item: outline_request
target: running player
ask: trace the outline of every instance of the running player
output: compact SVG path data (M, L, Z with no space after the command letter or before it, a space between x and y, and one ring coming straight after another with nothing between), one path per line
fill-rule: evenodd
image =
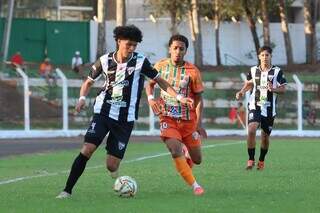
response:
M246 91L251 90L251 93L248 105L249 109L248 116L248 127L247 146L249 158L246 169L250 170L254 167L255 163L256 130L261 126L261 140L259 161L257 167L258 170L264 170L264 160L269 148L269 137L271 133L276 112L277 95L285 92L285 86L287 83L283 73L280 68L271 64L272 50L269 46L264 46L259 49L258 55L260 63L258 66L251 67L250 71L247 75L247 80L241 90L236 93L236 99L243 97Z
M146 88L146 92L148 97L148 101L155 114L160 116L160 124L161 138L170 152L175 164L177 170L188 185L192 186L195 195L200 195L204 193L204 190L196 181L191 168L193 163L200 164L202 160L200 136L207 137L206 131L202 126L202 121L203 100L201 95L204 90L199 70L192 64L184 60L188 46L188 41L186 37L182 35L173 35L169 41L169 46L170 58L164 59L156 63L155 67L159 72L162 78L168 81L177 92L184 97L189 97L194 100L194 107L189 106L176 100L162 90L159 101L155 100L153 95L154 91L155 81L151 79ZM184 144L186 148L186 155L190 154L189 165L183 152Z
M72 165L70 173L64 189L56 198L67 198L71 196L73 188L77 181L84 171L87 162L108 133L109 133L106 145L107 154L106 161L106 167L114 179L118 176L118 169L121 161L124 156L135 120L138 118L138 111L141 94L144 84L144 76L152 79L173 98L184 104L188 104L192 105L193 101L177 93L158 73L151 65L149 61L140 53L134 52L138 43L142 41L142 32L136 27L132 25L130 26L119 26L114 29L114 36L118 49L114 52L108 53L100 57L91 68L90 74L80 89L80 97L76 107L78 113L85 105L86 96L94 82L101 76L105 76L105 84L96 98L93 108L94 112L93 118L85 135L83 146L79 154L75 159Z

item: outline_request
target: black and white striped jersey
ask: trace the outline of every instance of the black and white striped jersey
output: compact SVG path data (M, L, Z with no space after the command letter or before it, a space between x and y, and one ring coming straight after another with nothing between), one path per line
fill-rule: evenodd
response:
M274 88L279 86L287 84L286 80L283 73L280 68L276 66L272 66L269 70L262 72L258 66L253 66L250 71L247 75L247 80L253 82L253 87L250 96L248 105L250 110L257 109L261 108L261 115L267 117L272 117L276 115L276 110L277 94L272 92L268 91L267 87L268 81L272 83Z
M118 63L115 58L115 52L111 52L100 57L91 68L88 78L91 80L96 81L99 77L104 76L105 80L103 87L95 100L94 109L94 113L105 115L115 120L128 122L136 120L138 117L138 112L141 93L144 87L144 82L145 76L151 79L157 79L158 73L151 65L147 58L139 53L134 52L126 63Z

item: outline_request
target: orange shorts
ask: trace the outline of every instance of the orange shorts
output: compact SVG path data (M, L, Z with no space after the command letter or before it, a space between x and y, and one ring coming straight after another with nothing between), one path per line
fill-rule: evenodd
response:
M178 140L185 144L188 147L197 147L201 146L201 142L199 133L196 131L197 125L196 127L196 122L193 121L195 120L184 120L176 119L166 116L162 116L164 117L160 117L160 136L162 140L168 139L169 138L173 138Z

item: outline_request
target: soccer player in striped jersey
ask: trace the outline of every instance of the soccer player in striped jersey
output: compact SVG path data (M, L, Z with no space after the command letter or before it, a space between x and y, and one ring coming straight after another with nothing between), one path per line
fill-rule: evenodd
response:
M107 153L106 160L106 168L114 179L118 174L118 169L121 161L124 156L134 124L134 120L138 119L138 109L142 90L144 87L144 76L152 79L164 90L168 93L171 98L175 99L184 104L193 105L192 99L184 97L176 92L158 73L151 65L147 58L139 53L135 52L138 43L142 41L142 32L136 27L132 25L128 26L119 26L114 29L114 36L118 49L114 52L108 53L100 57L94 64L86 81L82 85L80 91L80 97L76 107L78 113L85 105L85 98L94 82L103 75L106 80L100 92L97 96L93 107L94 115L84 138L84 143L80 152L73 162L69 176L64 189L56 198L66 198L70 197L74 186L86 167L87 162L109 132L106 144L106 149Z
M155 81L151 79L146 89L149 104L156 115L159 115L160 123L161 138L166 145L171 154L178 172L188 185L192 186L195 195L200 195L204 193L204 190L196 181L191 168L193 163L200 164L202 160L201 149L201 143L200 136L207 137L206 131L202 126L202 116L203 104L202 93L204 89L199 70L192 64L184 60L188 46L188 41L186 37L182 35L173 35L169 41L169 46L170 58L160 60L155 66L162 78L168 81L171 86L183 97L188 97L194 100L194 107L191 107L174 99L162 89L159 100L155 100L153 95L154 91Z
M277 95L285 93L285 86L287 82L281 69L279 67L271 65L272 49L268 46L264 46L259 49L258 56L260 64L257 66L253 66L247 76L247 80L241 90L236 93L236 99L240 99L247 91L251 90L248 106L249 110L248 115L248 127L247 146L249 158L246 169L250 170L254 167L255 163L256 130L261 126L261 137L260 154L257 169L262 171L264 168L264 160L269 148L269 139L272 129L276 112Z

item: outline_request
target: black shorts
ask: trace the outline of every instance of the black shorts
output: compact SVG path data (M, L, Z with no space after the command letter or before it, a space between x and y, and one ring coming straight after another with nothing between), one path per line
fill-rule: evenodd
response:
M106 143L106 147L107 153L118 158L122 159L125 153L131 134L133 128L134 122L120 122L103 115L98 114L94 114L93 118L87 131L85 135L85 142L93 144L98 147L102 142L106 135L109 133L108 138Z
M266 117L261 115L261 110L259 109L255 109L257 110L249 110L248 119L248 123L254 122L258 122L261 127L261 128L266 134L270 135L273 127L274 119L276 117Z

